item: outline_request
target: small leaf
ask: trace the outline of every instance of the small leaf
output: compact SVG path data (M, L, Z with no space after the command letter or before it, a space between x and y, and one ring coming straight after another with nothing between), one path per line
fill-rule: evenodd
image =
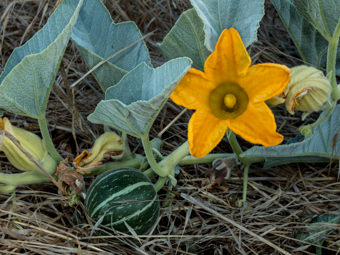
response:
M143 62L151 66L151 62L148 51L138 28L134 22L124 22L117 24L114 23L108 11L104 5L100 0L85 0L84 4L80 12L79 17L72 34L72 39L84 60L90 69L103 60L115 54L117 54L98 68L92 73L104 92L109 87L117 83L127 72L132 70L138 65Z
M166 63L160 67L153 69L143 62L123 77L117 85L109 88L106 92L106 98L99 103L93 113L88 116L88 120L94 123L107 125L136 137L140 137L147 134L153 122L175 87L180 80L191 67L191 61L187 58L177 58Z
M297 162L326 162L332 159L340 159L340 105L337 105L333 113L319 125L313 128L313 136L301 142L291 144L266 147L255 146L241 154L241 158L246 158L252 160L250 161L259 162L265 160L264 168L269 168L273 166ZM318 118L322 118L326 114L325 112Z
M192 59L193 63L193 67L197 69L203 70L205 61L208 56L211 52L205 47L204 42L204 38L203 23L199 17L194 9L189 9L181 14L178 20L159 46L164 56L168 59L173 59L173 58L186 56Z
M204 24L205 40L205 44L208 50L213 51L220 35L223 30L227 28L233 27L239 32L243 42L247 48L248 46L257 39L257 31L259 27L259 23L264 15L264 0L249 1L249 0L191 0L193 6L202 20Z
M340 210L336 210L333 214L327 213L313 218L310 224L305 225L305 230L302 232L298 232L297 237L297 239L314 244L318 245L322 245L323 243L326 239L328 234L333 230L337 229L336 224L340 223Z
M45 113L48 99L60 63L71 34L74 25L77 19L80 8L82 4L82 0L64 0L51 16L44 27L22 46L14 50L6 64L3 72L0 77L0 108L13 113L30 117L35 118Z
M340 2L336 0L292 0L300 15L301 15L309 22L323 35L325 39L329 39L333 34L336 28L336 27L340 20Z

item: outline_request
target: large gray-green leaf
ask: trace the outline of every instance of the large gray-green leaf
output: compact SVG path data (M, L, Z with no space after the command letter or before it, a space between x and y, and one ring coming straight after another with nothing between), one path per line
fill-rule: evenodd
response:
M302 58L307 62L314 65L319 66L325 67L328 43L314 27L300 15L298 13L292 3L292 0L271 0L280 17L283 23L287 29L299 52Z
M253 161L261 161L265 160L265 169L276 165L285 164L296 162L321 162L328 161L332 159L340 160L340 105L337 105L333 113L322 123L314 128L312 137L306 139L302 142L295 143L287 145L279 145L266 148L266 147L255 146L241 154L241 158L247 158ZM322 118L325 113L324 113L319 117Z
M88 116L88 120L94 123L107 125L115 128L137 137L148 134L150 127L173 90L184 75L191 67L191 61L187 58L178 58L169 61L160 67L154 69L143 63L142 63L123 77L117 85L109 88L106 92L106 98L99 103L93 113Z
M327 39L328 39L332 36L334 32L336 27L340 20L340 1L336 0L292 0L299 13L308 21Z
M284 25L289 33L301 56L303 60L315 66L326 68L326 62L328 42L322 36L309 22L298 13L295 7L292 3L292 0L271 0L281 19ZM338 49L337 60L337 74L340 74L340 45Z
M206 47L211 51L213 51L216 43L222 31L227 28L233 27L240 33L243 43L247 46L249 45L257 39L257 31L259 27L259 23L264 15L264 0L255 0L251 1L247 0L191 0L193 6L204 23L205 41Z
M199 18L195 9L191 9L182 13L178 20L159 46L164 56L168 59L173 59L173 58L186 56L192 59L193 63L193 67L202 70L204 69L204 63L206 59L211 52L205 47L204 42L204 38L203 23L200 18Z
M143 61L150 65L151 62L147 48L143 40L141 40L142 36L138 28L134 22L124 22L117 24L114 23L107 9L100 0L85 0L80 12L79 17L72 34L72 40L76 45L86 63L90 69L100 62L111 56L117 54L94 71L93 74L99 84L104 91L109 87L114 85L129 71L133 69Z
M10 112L35 118L44 114L49 96L59 65L68 42L74 25L77 19L82 2L82 0L64 0L51 16L44 27L22 46L14 50L6 64L3 72L0 77L0 108Z

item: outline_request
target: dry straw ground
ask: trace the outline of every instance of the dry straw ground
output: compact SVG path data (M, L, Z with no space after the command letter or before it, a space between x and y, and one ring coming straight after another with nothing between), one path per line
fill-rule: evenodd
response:
M122 235L110 236L92 236L93 224L84 215L83 206L69 207L67 198L60 195L53 184L32 185L19 188L13 195L0 195L0 254L281 254L315 254L315 246L296 240L296 233L304 229L306 216L320 215L340 208L340 183L337 177L339 165L335 162L327 164L291 164L264 171L260 165L251 166L247 207L240 209L235 206L235 201L242 196L242 174L239 169L233 172L230 179L223 183L224 189L214 189L205 175L212 165L199 165L183 167L178 177L178 184L172 192L174 196L171 205L162 209L159 223L149 236L131 237ZM57 77L49 102L48 113L50 128L55 144L64 157L69 155L74 156L82 149L91 147L94 137L102 133L102 127L86 122L86 116L92 111L103 95L94 79L90 76L77 85L74 90L69 90L68 85L80 78L87 70L75 47L70 43L64 58L61 69L66 75L66 81L60 71ZM170 29L182 11L190 7L188 0L106 0L105 3L116 22L131 20L136 22L143 34L155 32L147 41L155 67L165 61L156 46ZM12 50L26 41L43 26L57 2L56 0L0 0L0 68L2 69ZM258 34L259 41L248 49L255 62L277 62L292 66L302 63L297 52L271 4L267 2L265 15ZM191 114L187 110L162 136L165 142L162 152L166 154L174 149L186 139L186 126ZM288 139L297 135L297 127L301 124L299 116L290 116L283 108L277 107L275 111L280 132ZM169 102L162 111L151 132L152 137L157 136L183 109ZM323 254L340 254L339 225L332 225L333 230L323 245ZM39 133L36 121L18 116L7 114L14 124ZM1 153L0 166L2 172L16 172ZM232 152L224 139L215 152ZM130 145L133 150L142 152L140 142L131 138ZM75 212L81 213L77 224L74 219ZM161 201L165 198L166 190L162 190L160 196ZM311 115L307 121L313 121L318 115ZM245 148L251 146L242 140L241 145ZM93 178L86 178L87 186Z

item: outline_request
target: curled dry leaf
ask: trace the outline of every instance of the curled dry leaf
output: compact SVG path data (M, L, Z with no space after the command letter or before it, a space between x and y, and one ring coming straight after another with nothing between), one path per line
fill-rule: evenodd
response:
M83 179L83 175L79 173L74 169L68 166L69 158L65 159L65 160L60 162L57 167L56 174L58 181L58 183L62 186L64 194L71 194L73 189L76 193L76 194L84 198L85 192L85 183ZM72 190L69 189L71 188Z

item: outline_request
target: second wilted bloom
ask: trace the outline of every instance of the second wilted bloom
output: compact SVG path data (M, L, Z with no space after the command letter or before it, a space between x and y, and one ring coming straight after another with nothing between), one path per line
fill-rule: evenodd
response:
M320 111L329 101L332 90L332 88L329 81L320 70L316 69L316 68L303 65L295 67L291 68L290 81L287 87L283 93L277 97L273 98L269 101L270 104L275 105L281 103L285 103L286 108L289 113L293 114L297 111L304 111L303 118L312 112Z
M13 126L7 118L2 118L4 119L0 119L0 131L5 131L15 139L18 141L18 145L13 142L13 140L7 137L5 133L0 143L0 151L3 151L6 155L11 164L18 169L24 171L41 171L39 167L17 146L19 146L27 152L46 170L50 173L54 173L56 169L57 164L53 158L49 155L41 138L33 133L23 129Z
M298 66L291 69L291 79L288 85L288 92L286 100L286 107L288 111L292 114L294 114L294 110L302 111L306 114L317 111L321 110L325 103L329 101L332 90L329 80L325 77L321 71L313 67L303 66Z
M108 160L113 159L119 159L123 156L124 150L124 144L121 138L116 133L112 132L106 132L100 136L95 142L91 150L89 151L85 150L79 155L74 159L73 164L76 168L86 169L90 169L99 165Z

